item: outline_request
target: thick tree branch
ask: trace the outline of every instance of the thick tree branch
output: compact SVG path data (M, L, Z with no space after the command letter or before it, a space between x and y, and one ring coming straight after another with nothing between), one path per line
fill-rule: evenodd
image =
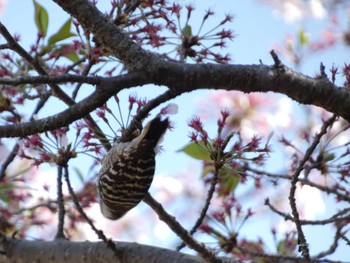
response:
M56 240L51 242L45 241L29 241L10 238L0 234L0 262L10 262L14 263L18 262L25 263L39 262L84 263L93 263L114 262L115 258L113 251L108 248L103 242L73 242L65 240ZM160 248L133 243L117 242L116 245L117 249L123 256L121 263L169 262L194 263L206 263L203 259L199 257L187 255L182 253Z
M90 1L84 0L64 1L66 0L53 0L71 15L78 20L81 25L87 30L93 34L97 41L109 50L122 61L127 69L134 71L140 71L145 69L145 67L155 67L149 63L155 62L151 60L155 55L144 50L130 39L127 34L121 32L109 18L101 13Z
M134 73L103 80L101 82L94 93L60 113L49 117L34 121L24 123L2 126L0 126L0 137L24 137L28 135L38 133L63 127L85 116L92 111L101 106L112 96L116 94L123 89L148 83L142 75Z
M96 85L102 82L105 78L97 76L89 76L75 75L65 74L67 75L55 76L51 76L47 75L41 76L32 76L13 78L0 78L0 84L7 85L18 86L24 84L54 84L74 82L75 83L84 83L94 85Z
M180 90L186 92L204 88L211 89L238 90L246 93L255 92L272 92L281 93L303 104L310 104L321 107L343 117L350 122L350 94L348 90L344 88L339 88L330 82L324 79L316 79L297 73L286 67L283 72L277 69L273 66L257 65L239 65L189 64L180 65L172 62L165 62L169 63L167 68L163 68L163 73L155 77L155 84L170 86L175 83L174 89Z
M295 72L285 66L280 70L283 65L275 66L255 65L249 66L239 65L189 64L167 61L155 54L144 50L131 41L127 35L123 33L94 6L89 1L83 0L74 0L70 1L58 0L53 0L74 17L105 46L124 63L126 67L130 70L142 71L145 75L149 76L154 84L165 85L174 89L181 93L206 88L213 89L240 90L244 92L276 92L284 94L297 101L303 104L311 104L319 106L344 118L350 122L350 94L347 90L338 88L328 80L311 78Z
M48 75L47 71L46 70L41 64L38 60L35 59L21 46L18 43L12 36L4 25L0 22L0 33L6 40L8 42L9 48L16 52L24 59L41 75ZM64 92L62 90L59 86L55 84L51 84L50 86L53 92L53 94L68 105L72 105L74 103L70 97Z
M105 103L109 98L123 89L139 85L152 83L169 86L175 94L179 94L203 88L212 89L239 90L247 93L252 92L267 92L271 91L285 94L300 103L317 105L327 110L337 114L350 121L350 94L347 89L338 88L331 83L325 80L318 80L294 72L287 68L284 73L277 71L272 67L261 65L228 65L200 64L196 65L186 64L178 64L182 67L180 72L179 67L175 66L172 71L170 66L168 72L159 76L152 80L144 75L134 73L121 76L110 79L99 79L101 82L101 87L94 93L82 101L61 113L44 119L33 122L0 127L0 137L10 137L23 136L57 128L68 124L83 117L87 114Z

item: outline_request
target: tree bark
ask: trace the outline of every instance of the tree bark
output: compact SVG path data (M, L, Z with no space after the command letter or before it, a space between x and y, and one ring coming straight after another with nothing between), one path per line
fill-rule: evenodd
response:
M121 242L116 242L116 248L121 256L118 262L113 251L107 247L105 243L101 242L73 242L66 240L44 241L30 241L7 237L0 233L0 263L32 263L36 262L55 263L102 263L106 262L133 263L163 263L165 262L170 263L174 262L183 263L203 263L206 261L197 256L193 256L166 249L133 243Z
M97 40L110 50L114 55L120 59L129 71L135 71L140 72L150 78L152 83L167 86L175 92L186 92L206 88L213 89L240 90L244 92L266 92L271 91L285 94L291 98L303 104L311 104L319 106L344 118L350 122L350 92L346 89L340 89L325 78L320 79L312 78L303 75L285 67L281 71L281 67L258 65L249 66L239 65L195 64L197 65L168 61L163 59L158 55L145 50L132 41L127 35L122 32L110 21L94 6L88 0L74 0L70 1L58 0L53 0L59 5L80 22L85 29L94 34Z

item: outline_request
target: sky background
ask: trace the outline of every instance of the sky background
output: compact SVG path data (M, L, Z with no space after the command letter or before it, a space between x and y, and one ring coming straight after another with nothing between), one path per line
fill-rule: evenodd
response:
M303 28L311 33L310 38L314 40L320 38L321 31L330 24L327 19L307 19L291 22L286 21L281 14L255 0L240 1L234 0L209 1L202 0L200 1L189 1L195 5L197 10L194 14L199 19L192 19L192 30L196 33L196 21L200 22L205 10L209 8L215 11L216 15L212 20L214 25L223 19L224 14L228 13L234 16L234 21L230 26L236 37L233 42L228 44L227 51L232 55L233 63L242 64L259 64L260 60L265 64L272 64L273 62L269 54L270 50L283 42L287 34L295 35L298 29ZM174 132L168 132L164 142L166 151L159 156L157 162L157 174L167 174L176 177L177 174L185 173L189 170L200 170L200 163L194 161L183 154L177 152L185 143L190 130L186 124L189 118L199 110L208 96L208 91L198 91L178 97L174 100L179 106L179 113L170 118L175 122L176 128ZM36 29L33 20L34 13L32 0L7 0L6 6L1 17L1 22L6 25L11 34L17 33L21 35L21 43L24 47L28 47L36 40ZM306 53L307 58L297 70L313 77L318 71L320 63L322 61L328 70L333 63L337 66L342 66L350 56L350 49L338 43L335 47L326 51L313 54ZM48 35L55 33L67 18L64 11L50 1L39 1L48 10L50 18ZM52 110L59 113L65 106L59 104L51 104L43 114L52 114ZM339 27L345 28L348 22L346 18L346 10L341 10L339 20ZM270 230L264 228L264 223L252 225L250 231L263 233ZM153 97L154 93L152 87L137 92L141 96ZM350 257L350 253L343 247L335 256L341 259L345 254ZM311 245L320 238L318 233L309 236ZM157 190L157 185L163 182L160 176L156 177L153 191ZM292 103L291 109L296 112L300 110L297 103ZM322 238L332 238L331 232L324 231ZM168 232L162 227L156 230L161 236ZM293 67L288 59L281 57L282 61L288 66ZM311 247L311 251L320 249L323 245L320 241L318 247ZM84 170L84 165L77 162L76 166ZM128 90L121 93L126 96L133 91ZM278 101L286 97L278 96ZM107 4L111 1L99 1ZM178 143L180 137L183 144ZM279 170L277 165L273 170ZM87 87L87 92L92 91ZM139 242L143 241L141 237Z

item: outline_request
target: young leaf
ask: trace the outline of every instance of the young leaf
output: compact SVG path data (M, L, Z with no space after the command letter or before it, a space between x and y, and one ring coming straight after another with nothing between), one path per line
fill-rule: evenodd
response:
M305 45L309 43L309 37L306 32L302 29L300 29L298 33L299 37L299 43L301 46Z
M234 192L234 191L238 184L240 180L240 177L238 173L234 170L227 167L223 166L221 170L220 168L219 175L220 191L220 195L223 196L224 196L230 193Z
M186 25L182 30L182 35L187 38L191 38L192 36L192 30L190 25L186 24Z
M204 177L210 173L214 173L215 171L215 169L213 165L205 165L202 171L202 177Z
M278 243L277 248L278 253L279 255L288 256L295 256L295 251L297 243L297 240L293 239L294 240L282 240Z
M181 151L185 153L193 158L200 160L202 160L211 161L210 154L208 150L206 148L203 142L199 142L198 144L194 142L190 143L178 151Z
M79 60L79 57L76 53L72 52L73 53L66 54L65 57L73 62L75 62Z
M45 37L47 32L49 20L48 14L45 8L38 3L34 0L33 1L35 9L35 22L39 32L42 33L43 37Z
M70 32L72 19L70 19L72 18L68 19L58 31L58 32L51 36L48 41L48 45L54 45L55 43L76 35L76 34Z

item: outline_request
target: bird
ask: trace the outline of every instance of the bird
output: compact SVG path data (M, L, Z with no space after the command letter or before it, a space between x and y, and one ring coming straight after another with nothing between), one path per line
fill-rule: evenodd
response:
M134 207L141 202L147 193L153 180L155 169L155 159L157 147L161 139L165 133L169 125L168 117L162 121L160 116L157 116L149 122L138 136L129 142L117 142L105 156L102 161L101 168L98 177L98 191L100 208L104 217L111 220L118 220Z

